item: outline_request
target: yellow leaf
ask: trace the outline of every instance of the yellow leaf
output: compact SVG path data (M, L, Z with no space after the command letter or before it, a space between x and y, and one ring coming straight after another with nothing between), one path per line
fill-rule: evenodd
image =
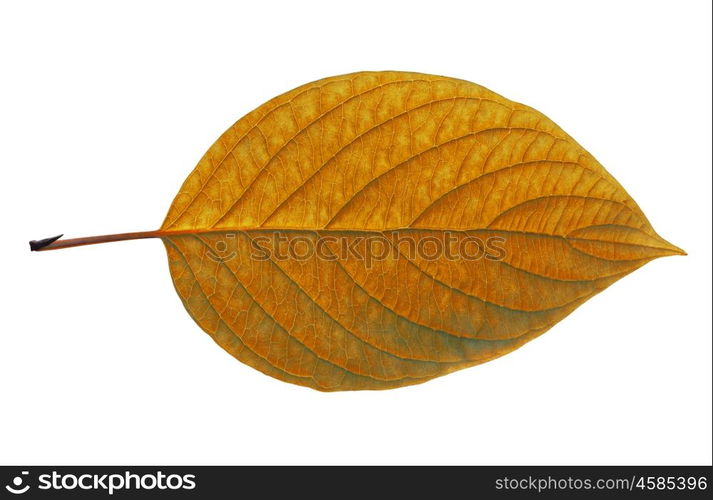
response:
M446 77L403 72L363 72L315 81L275 98L240 119L215 142L183 184L159 231L34 243L41 250L119 239L162 237L166 247L175 288L193 319L224 349L243 362L275 378L320 390L384 389L414 384L501 356L540 335L596 293L656 257L684 253L658 236L628 193L588 152L539 111L506 99L478 85Z

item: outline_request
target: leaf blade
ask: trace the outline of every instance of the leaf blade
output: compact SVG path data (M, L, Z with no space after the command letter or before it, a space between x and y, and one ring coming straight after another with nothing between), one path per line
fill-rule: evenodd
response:
M654 258L683 252L657 235L634 200L588 152L541 113L469 82L423 74L387 72L354 74L324 79L298 88L272 100L242 118L216 141L183 185L161 228L175 285L192 318L222 346L240 360L276 378L322 390L381 389L413 384L503 355L549 329L587 299ZM288 246L299 237L315 246L320 238L335 238L354 242L360 233L381 238L392 247L387 258L368 261L340 254L335 244L325 245L334 261L313 257L305 260L253 259L254 238L270 231L284 235ZM505 238L508 247L502 260L451 261L402 256L393 240L396 231L405 231L420 245L432 234ZM232 258L223 259L230 236Z

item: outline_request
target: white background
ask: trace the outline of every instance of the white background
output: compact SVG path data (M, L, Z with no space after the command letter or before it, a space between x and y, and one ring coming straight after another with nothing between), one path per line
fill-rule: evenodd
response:
M4 2L0 11L0 197L2 220L0 254L0 463L11 464L711 464L711 2L437 2L193 2ZM163 247L159 240L133 241L44 253L30 253L26 241L65 232L70 237L158 228L181 183L207 148L233 122L268 99L301 84L326 76L366 70L398 69L447 75L474 81L544 112L586 147L622 183L663 236L688 251L688 256L659 259L615 284L538 339L503 358L417 386L384 392L324 393L278 382L232 359L192 322L172 288Z

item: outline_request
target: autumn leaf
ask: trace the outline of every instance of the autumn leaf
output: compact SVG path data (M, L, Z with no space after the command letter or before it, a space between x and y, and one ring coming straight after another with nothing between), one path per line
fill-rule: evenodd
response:
M506 99L478 85L446 77L400 72L363 72L315 81L272 99L238 121L213 144L183 184L159 231L63 240L33 242L33 249L44 250L123 239L160 237L165 244L174 285L189 314L221 347L243 362L277 379L321 390L385 389L418 383L504 355L543 333L595 294L656 257L684 253L658 236L624 188L582 147L539 111Z

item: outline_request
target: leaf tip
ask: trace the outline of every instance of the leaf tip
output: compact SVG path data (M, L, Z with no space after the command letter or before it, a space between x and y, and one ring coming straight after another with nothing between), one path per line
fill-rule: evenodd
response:
M679 255L686 256L688 255L686 251L679 247L671 243L664 239L659 237L666 246L666 248L670 253L670 255Z
M50 245L54 242L61 238L64 235L63 234L39 240L31 240L29 243L31 251L39 251Z

